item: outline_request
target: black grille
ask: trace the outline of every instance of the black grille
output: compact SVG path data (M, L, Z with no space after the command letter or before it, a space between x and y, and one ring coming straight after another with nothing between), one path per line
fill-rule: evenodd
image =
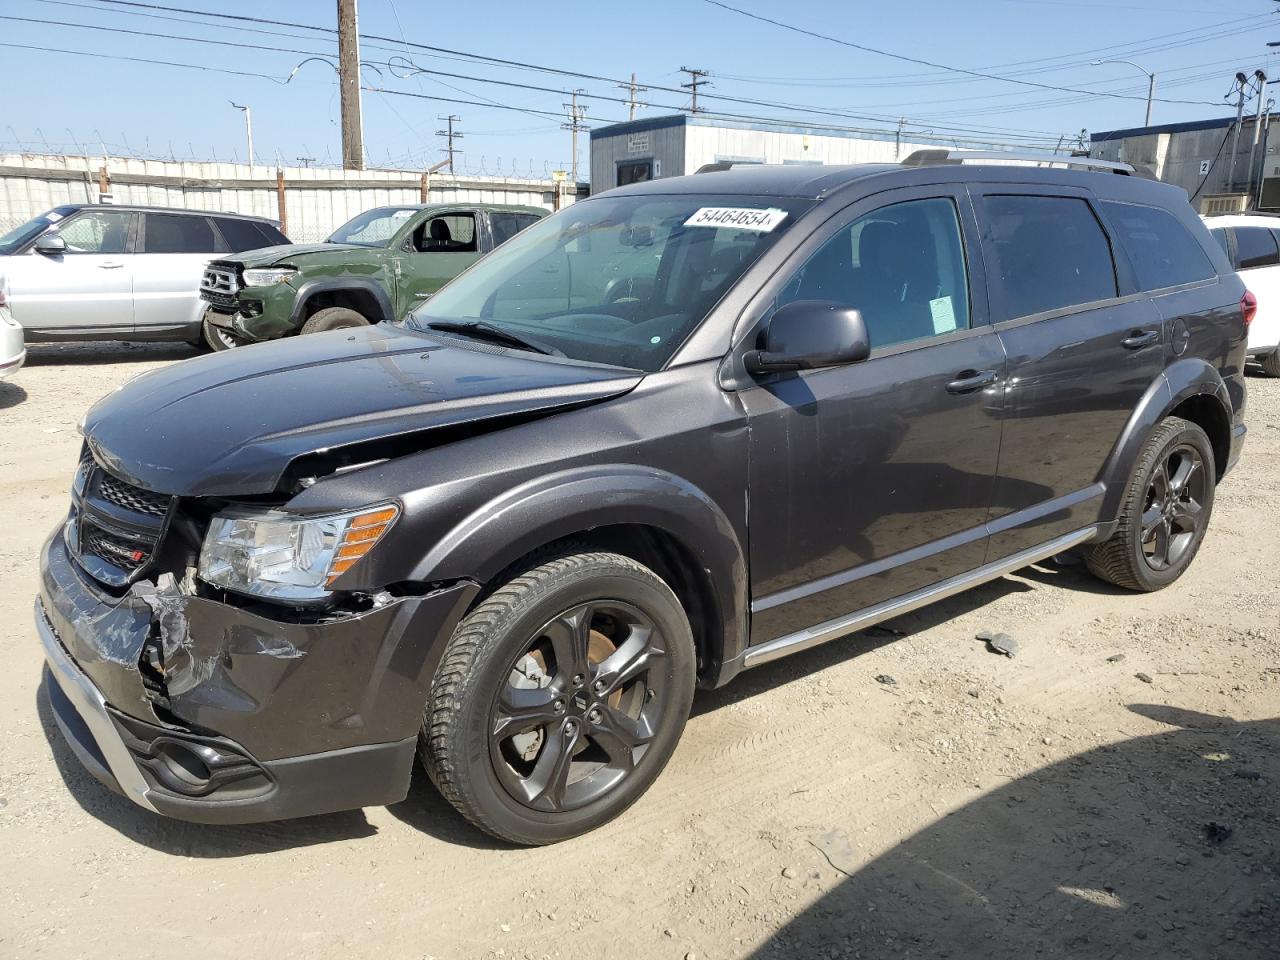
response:
M137 544L103 530L89 521L83 521L81 536L82 550L97 556L124 570L132 572L148 559L148 553Z
M170 497L150 492L122 481L104 472L99 475L98 492L102 499L128 510L157 517L163 517L169 508Z

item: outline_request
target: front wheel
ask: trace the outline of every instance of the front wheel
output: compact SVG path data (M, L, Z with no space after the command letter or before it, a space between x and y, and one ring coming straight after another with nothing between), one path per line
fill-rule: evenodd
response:
M1148 592L1163 588L1178 579L1190 565L1206 533L1214 502L1216 475L1214 456L1208 436L1197 424L1171 416L1161 423L1142 450L1127 486L1118 526L1111 538L1086 550L1085 559L1090 571L1102 579L1126 589Z
M343 307L329 307L318 311L306 320L300 331L302 335L314 333L367 326L369 322L363 315L354 310Z
M217 352L233 349L244 344L243 341L232 333L224 328L211 323L206 315L202 323L202 338L206 346L211 350Z
M653 571L626 557L610 553L564 552L536 563L490 594L461 622L447 646L427 704L420 754L434 783L451 803L480 829L507 841L535 846L582 834L613 819L640 797L666 765L685 726L694 689L695 655L689 622L674 593Z

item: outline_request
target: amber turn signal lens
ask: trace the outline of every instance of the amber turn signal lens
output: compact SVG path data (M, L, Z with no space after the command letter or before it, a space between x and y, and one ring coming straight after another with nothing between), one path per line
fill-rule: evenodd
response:
M331 586L335 580L369 552L398 517L399 507L392 506L379 508L357 516L351 520L340 542L330 565L326 585Z

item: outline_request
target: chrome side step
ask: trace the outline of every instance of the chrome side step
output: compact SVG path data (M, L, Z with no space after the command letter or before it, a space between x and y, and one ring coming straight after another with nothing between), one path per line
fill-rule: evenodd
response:
M978 585L1005 575L1093 539L1097 533L1097 526L1090 526L1020 552L1011 556L919 590L766 642L746 649L743 659L743 668L749 668L807 649L909 612L936 601L962 592Z

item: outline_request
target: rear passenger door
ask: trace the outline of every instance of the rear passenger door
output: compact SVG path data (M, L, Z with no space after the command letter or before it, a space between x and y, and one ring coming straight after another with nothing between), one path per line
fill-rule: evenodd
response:
M1233 228L1235 257L1233 263L1247 287L1258 299L1258 311L1249 329L1249 348L1251 352L1274 347L1280 343L1280 251L1274 231L1261 226L1241 226Z
M206 216L186 214L146 212L141 217L142 223L139 254L135 259L134 298L135 331L141 332L188 327L199 322L205 305L199 297L199 283L207 262L227 250L222 240Z
M1003 437L989 529L991 562L1098 522L1104 490L1099 474L1132 411L1165 364L1162 319L1149 297L1136 291L1126 259L1113 256L1113 240L1089 192L1072 188L1032 189L1023 184L985 184L972 188L982 229L995 329L1007 354Z

